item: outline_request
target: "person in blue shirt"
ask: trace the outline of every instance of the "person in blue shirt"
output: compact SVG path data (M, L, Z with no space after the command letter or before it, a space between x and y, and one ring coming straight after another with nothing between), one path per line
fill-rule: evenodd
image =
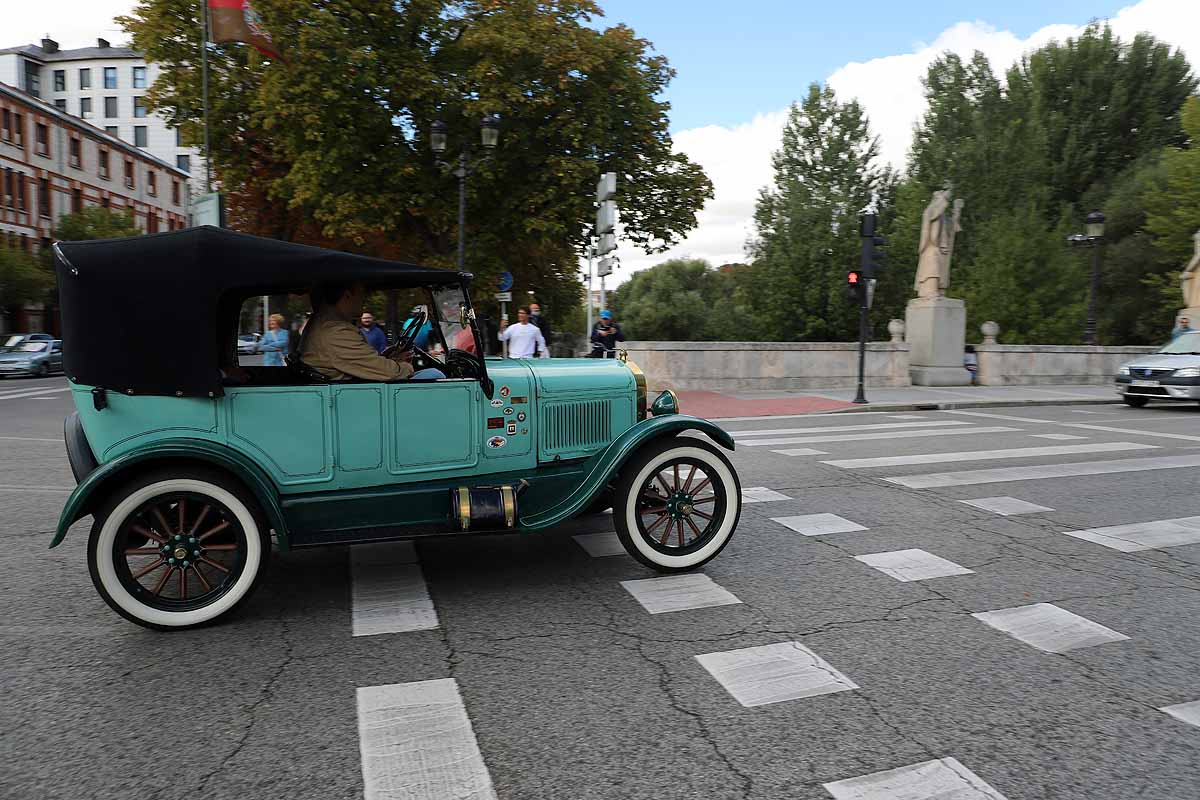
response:
M264 366L285 366L284 355L288 352L289 342L288 332L284 327L284 317L279 314L271 314L268 321L268 330L257 344L257 350L264 354Z
M360 332L364 338L377 352L382 353L387 346L387 337L382 328L376 324L372 312L364 311L360 318Z
M1195 332L1195 329L1191 328L1189 319L1186 317L1180 317L1178 321L1178 327L1173 330L1171 336L1171 340L1173 341L1183 334Z

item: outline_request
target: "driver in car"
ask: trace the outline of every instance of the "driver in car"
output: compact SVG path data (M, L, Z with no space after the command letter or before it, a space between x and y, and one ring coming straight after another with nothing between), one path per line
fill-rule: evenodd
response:
M411 364L412 350L397 348L388 355L377 352L359 333L358 323L364 307L365 287L360 283L348 284L328 284L313 289L312 296L315 313L305 327L300 348L304 363L334 381L357 379L380 382L408 379L438 379L446 377L439 369L431 368L415 371Z

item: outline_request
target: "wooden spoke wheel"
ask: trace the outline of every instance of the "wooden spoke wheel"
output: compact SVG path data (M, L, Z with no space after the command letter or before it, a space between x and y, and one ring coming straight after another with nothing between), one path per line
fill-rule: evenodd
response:
M736 526L741 510L740 484L731 463L716 447L699 438L679 437L650 444L624 467L615 492L614 519L618 535L629 554L644 564L661 572L676 572L694 569L715 557L728 542Z
M264 571L269 553L269 539L256 504L244 489L220 473L192 470L155 472L119 489L98 514L89 541L89 565L94 584L107 603L124 617L144 626L165 629L185 628L205 624L233 610L249 596Z

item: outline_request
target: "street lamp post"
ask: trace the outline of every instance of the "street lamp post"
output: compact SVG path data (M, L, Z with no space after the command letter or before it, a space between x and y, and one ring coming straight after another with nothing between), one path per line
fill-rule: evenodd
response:
M1101 251L1103 243L1105 215L1098 210L1089 213L1086 219L1086 234L1075 234L1067 238L1071 246L1085 246L1091 249L1091 264L1089 282L1086 319L1083 337L1084 344L1091 345L1096 344L1096 330L1097 300L1101 259Z
M458 217L458 240L457 265L460 270L464 268L465 258L466 181L473 170L469 158L469 146L464 146L459 156L457 165L451 173L458 178L459 188ZM437 120L432 123L430 130L430 147L438 159L438 165L449 166L442 159L447 147L449 127L443 120ZM489 114L480 121L480 143L486 154L492 152L498 144L499 134L499 120L495 115Z

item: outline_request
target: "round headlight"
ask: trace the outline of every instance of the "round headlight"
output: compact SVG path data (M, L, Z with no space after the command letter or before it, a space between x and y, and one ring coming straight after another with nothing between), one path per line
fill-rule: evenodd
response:
M1130 370L1127 365L1123 365L1119 367L1118 372L1119 375L1130 375Z

